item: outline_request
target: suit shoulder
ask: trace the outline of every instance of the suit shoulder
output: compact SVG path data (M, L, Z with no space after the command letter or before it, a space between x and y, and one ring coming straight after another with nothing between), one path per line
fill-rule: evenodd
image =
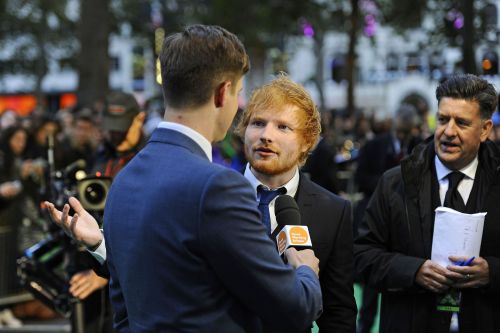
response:
M384 172L380 178L378 182L376 191L378 191L379 195L387 196L389 193L393 193L395 191L401 191L404 182L403 179L402 170L400 166L396 166Z
M390 183L399 182L401 179L402 178L401 167L402 166L398 165L384 172L384 173L382 176L382 180L385 182Z
M227 177L234 178L234 177L238 178L245 179L241 174L236 171L232 169L209 161L209 160L201 158L195 158L192 165L196 171L192 175L192 177L200 177L205 179L209 179L210 177L214 176L216 180L223 180Z
M308 194L312 194L323 199L335 204L343 206L350 203L349 201L333 193L319 185L308 179L305 175L301 174L301 179L299 185L299 191L302 190L308 193Z
M251 189L250 182L240 173L233 169L222 166L216 164L212 164L212 166L204 178L206 179L208 183L212 186L219 186L217 185L225 186L249 187L247 188Z

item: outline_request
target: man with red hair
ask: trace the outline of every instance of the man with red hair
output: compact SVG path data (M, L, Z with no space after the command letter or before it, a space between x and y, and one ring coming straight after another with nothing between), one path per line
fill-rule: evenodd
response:
M320 261L320 281L323 298L323 314L316 320L321 332L355 332L355 320L357 311L353 294L353 277L352 224L350 203L314 183L298 170L305 162L310 152L318 141L321 129L320 124L320 115L308 92L300 85L283 75L254 91L246 109L237 127L237 131L244 140L245 155L248 162L244 175L248 179L256 193L259 202L272 190L292 196L296 200L300 211L302 224L308 226L311 236L313 250ZM269 217L269 231L273 239L278 231L274 210L275 198L264 209L269 209L261 215Z

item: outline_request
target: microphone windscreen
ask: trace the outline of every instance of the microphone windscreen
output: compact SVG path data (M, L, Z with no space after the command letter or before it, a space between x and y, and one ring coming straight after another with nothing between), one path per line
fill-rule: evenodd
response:
M299 209L297 204L293 197L286 195L281 195L276 198L275 207L275 212L276 220L278 225L277 230L282 229L286 225L301 225L301 218Z

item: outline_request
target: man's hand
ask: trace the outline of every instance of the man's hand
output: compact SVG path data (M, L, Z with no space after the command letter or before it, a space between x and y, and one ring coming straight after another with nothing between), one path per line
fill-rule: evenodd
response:
M489 271L489 267L488 263L485 259L481 257L477 257L471 262L469 266L461 266L451 265L446 268L451 271L460 274L461 278L452 286L460 289L465 288L476 288L484 286L489 284L490 280ZM454 262L466 261L469 258L460 256L450 256L449 259Z
M319 273L319 259L315 255L313 250L309 249L298 251L294 248L290 248L285 251L285 255L288 262L292 267L297 268L302 265L305 265L311 268L315 272L318 277Z
M2 197L8 199L12 198L19 194L21 192L22 188L19 183L13 182L5 182L1 184L0 185L0 197Z
M73 197L69 197L69 205L65 203L62 212L55 208L54 204L47 201L44 202L45 208L47 208L54 222L63 228L64 231L71 237L79 242L83 243L87 247L93 248L102 241L103 237L102 233L96 220L84 209L79 201ZM70 207L74 209L75 213L73 217L68 215Z
M454 283L462 278L462 275L444 268L437 263L431 260L426 260L422 266L418 269L416 276L416 282L421 286L426 289L436 293L442 293L448 290Z
M73 275L70 281L70 288L69 290L72 295L82 300L86 298L95 291L104 287L107 285L108 280L98 276L91 270L85 270L77 273Z

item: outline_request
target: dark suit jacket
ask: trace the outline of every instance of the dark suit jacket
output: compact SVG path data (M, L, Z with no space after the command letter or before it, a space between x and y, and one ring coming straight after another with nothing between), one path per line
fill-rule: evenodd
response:
M354 267L352 229L352 215L350 203L317 185L301 175L299 186L296 197L301 214L302 224L307 225L310 232L314 251L320 262L320 281L323 297L323 313L317 322L321 332L355 332L355 323L357 311L353 290L353 275Z
M260 220L260 216L255 203L255 195L247 180L235 171L210 163L199 146L188 137L176 131L160 128L153 133L148 145L116 176L107 199L104 220L108 267L111 275L110 294L115 312L115 325L118 332L257 332L262 329L259 317L281 329L305 329L321 313L321 295L318 281L310 268L302 266L295 270L283 263Z
M307 225L310 233L314 252L320 261L320 280L323 298L323 312L321 316L316 322L321 332L355 332L357 310L353 290L353 276L354 266L353 251L352 218L351 207L349 202L330 192L314 183L301 173L298 189L295 197L301 214L301 221L303 225ZM266 332L273 332L273 330L266 327Z

